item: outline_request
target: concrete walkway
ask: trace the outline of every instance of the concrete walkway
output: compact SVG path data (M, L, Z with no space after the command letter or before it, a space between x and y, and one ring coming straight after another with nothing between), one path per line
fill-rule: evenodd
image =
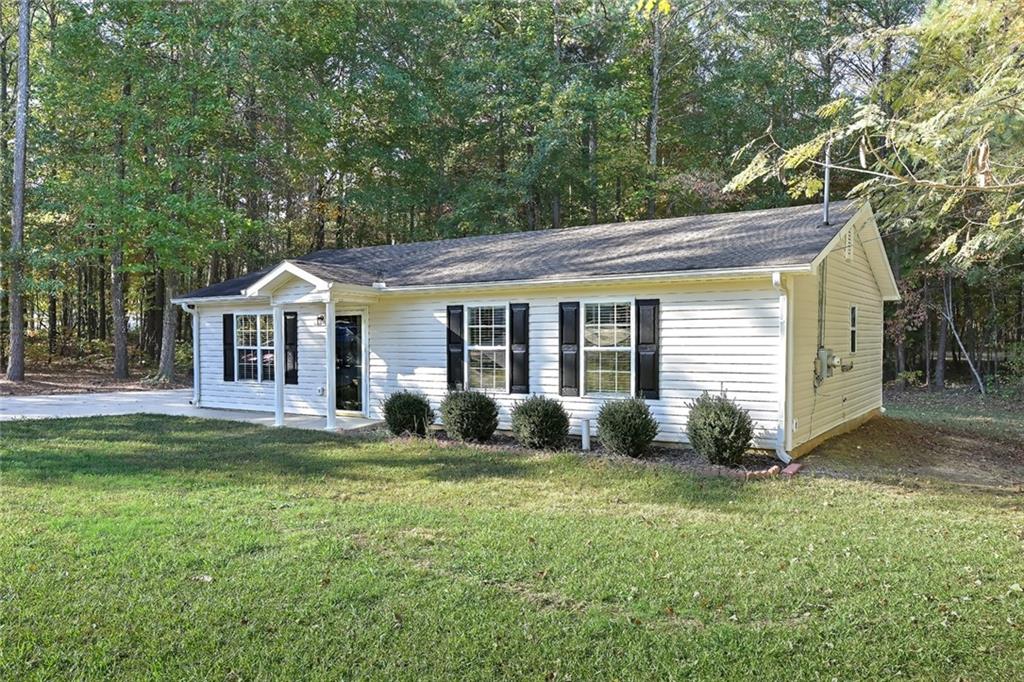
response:
M274 416L272 412L263 412L193 407L190 403L192 395L191 389L132 391L0 397L0 422L21 419L38 419L122 415L144 413L230 420L273 426ZM285 427L324 430L325 417L288 414L285 418ZM339 415L336 422L338 432L354 431L372 427L382 422L359 417Z

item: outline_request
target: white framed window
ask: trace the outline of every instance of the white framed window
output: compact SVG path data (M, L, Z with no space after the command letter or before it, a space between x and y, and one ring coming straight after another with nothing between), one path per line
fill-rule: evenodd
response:
M273 318L272 314L235 314L235 325L236 381L274 381L274 339Z
M856 352L857 348L857 318L858 310L856 305L850 307L850 353L852 354Z
M632 369L633 345L632 322L632 302L628 301L584 303L583 326L583 350L584 394L603 394L628 395L632 393Z
M469 389L496 390L507 390L507 305L467 306L466 325L466 349L467 383Z

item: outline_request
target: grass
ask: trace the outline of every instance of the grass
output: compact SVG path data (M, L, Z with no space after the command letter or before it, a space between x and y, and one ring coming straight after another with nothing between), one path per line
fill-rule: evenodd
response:
M885 398L889 416L932 425L949 427L964 432L989 437L1024 441L1024 410L1018 397L991 396L981 397L973 388L948 390L937 394L917 389L889 392Z
M911 489L821 477L745 484L571 455L522 455L410 441L348 440L317 433L182 418L139 416L4 424L0 448L0 678L405 679L676 679L693 677L787 679L961 678L983 680L1017 677L1024 648L1024 516L1019 495L968 492L938 486Z

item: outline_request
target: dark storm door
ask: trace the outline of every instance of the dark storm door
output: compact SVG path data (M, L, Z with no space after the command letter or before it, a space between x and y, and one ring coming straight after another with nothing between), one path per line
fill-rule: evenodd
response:
M340 315L336 317L335 354L336 376L336 397L338 410L362 412L363 406L363 339L362 316L357 314L351 315Z

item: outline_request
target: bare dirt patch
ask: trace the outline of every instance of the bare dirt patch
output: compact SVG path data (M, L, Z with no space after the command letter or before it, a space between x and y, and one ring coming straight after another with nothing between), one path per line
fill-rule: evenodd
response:
M1024 487L1024 445L1019 439L997 433L983 433L978 430L941 425L938 416L921 421L883 416L869 422L853 432L831 439L801 460L806 465L804 471L813 475L828 475L850 478L890 480L926 479L978 486L1017 489Z
M121 391L132 390L152 390L156 388L181 388L191 386L191 375L179 373L178 381L171 383L157 383L147 380L143 370L136 368L132 373L132 378L126 381L117 381L112 378L112 368L101 364L81 363L70 361L55 361L50 365L37 365L29 367L24 382L14 382L7 379L6 374L0 374L0 396L16 396Z

